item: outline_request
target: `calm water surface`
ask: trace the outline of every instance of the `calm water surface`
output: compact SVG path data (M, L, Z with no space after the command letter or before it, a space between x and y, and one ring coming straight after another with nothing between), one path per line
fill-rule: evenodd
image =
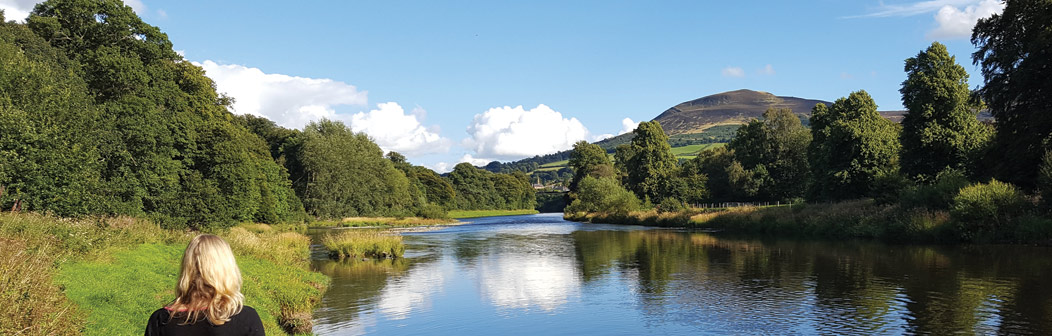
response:
M315 267L334 279L315 315L314 332L321 335L381 334L386 335L539 335L744 334L1052 334L1052 248L997 246L946 247L900 246L861 242L818 242L745 239L631 226L585 224L563 221L560 213L473 219L471 223L431 232L405 234L406 258L374 262L333 262L316 253Z

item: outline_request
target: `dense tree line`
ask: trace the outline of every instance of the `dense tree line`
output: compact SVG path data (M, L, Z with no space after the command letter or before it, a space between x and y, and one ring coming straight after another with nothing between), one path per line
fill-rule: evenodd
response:
M741 128L727 146L699 153L697 157L676 165L666 136L657 122L640 123L628 143L618 147L612 166L595 154L602 150L579 143L569 161L575 172L571 188L572 205L566 211L628 211L610 208L616 203L633 210L638 204L674 207L681 202L832 200L873 198L880 202L901 202L903 208L922 207L936 211L951 211L960 222L974 222L980 232L985 225L1007 225L1027 217L1022 198L1025 194L1052 197L1052 80L1052 0L1018 0L1006 2L1005 12L979 21L974 30L972 41L978 48L972 58L982 69L986 82L976 93L968 90L967 73L938 41L905 62L906 77L900 90L907 112L901 126L880 117L874 100L864 91L855 91L829 105L817 104L812 111L809 131L790 110L772 110ZM987 107L997 119L993 126L980 122L975 115ZM614 196L625 198L618 188L629 190L636 200L615 202ZM990 178L1010 181L1016 185L1002 183Z
M117 0L51 0L38 4L24 24L5 22L0 11L0 208L47 212L63 216L124 215L151 217L170 227L228 226L245 220L269 223L301 220L307 217L336 218L351 216L444 216L447 208L506 209L534 208L533 191L525 174L493 174L476 169L486 182L483 191L473 189L477 180L442 177L425 167L409 165L399 153L387 154L363 133L355 133L340 122L323 120L311 123L302 130L285 129L264 118L231 114L232 99L219 93L202 69L178 56L164 32L142 21L130 8ZM474 193L488 201L479 203L462 199ZM457 189L466 192L459 199Z
M508 174L499 174L475 167L468 163L460 163L454 167L453 171L447 176L455 191L455 205L457 209L468 210L493 209L533 209L536 204L536 195L527 175L518 171Z

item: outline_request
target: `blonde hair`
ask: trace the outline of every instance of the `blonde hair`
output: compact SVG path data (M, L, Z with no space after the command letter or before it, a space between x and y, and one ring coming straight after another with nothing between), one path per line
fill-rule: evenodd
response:
M220 237L208 234L202 234L193 238L186 248L182 261L181 270L176 290L176 298L169 306L172 314L186 312L187 316L184 323L190 323L197 320L203 313L212 325L221 325L230 320L230 317L237 314L242 310L244 297L240 291L242 282L241 275L230 246Z

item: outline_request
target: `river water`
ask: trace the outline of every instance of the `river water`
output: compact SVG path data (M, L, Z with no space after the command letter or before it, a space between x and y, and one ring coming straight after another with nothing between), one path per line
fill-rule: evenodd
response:
M560 213L472 219L470 223L429 232L405 233L406 257L398 260L333 262L316 253L315 268L332 277L332 284L315 313L314 332L320 335L505 335L792 334L1052 334L1052 248L1009 246L938 246L890 245L868 242L833 242L742 238L633 226L586 224L564 221Z

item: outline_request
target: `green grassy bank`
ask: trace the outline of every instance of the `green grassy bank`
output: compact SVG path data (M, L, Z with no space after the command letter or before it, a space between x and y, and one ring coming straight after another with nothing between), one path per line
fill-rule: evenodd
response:
M535 214L540 213L534 209L521 209L519 210L450 210L448 213L449 217L458 219L497 216L525 215L530 214Z
M196 233L163 229L149 221L127 217L77 220L33 214L0 214L0 298L5 304L0 306L0 335L141 335L149 314L172 300L181 256L186 244ZM319 302L329 280L324 275L309 271L309 238L301 234L262 224L248 224L217 233L231 244L242 272L246 304L256 308L269 335L282 335L287 332L310 332L312 308Z
M681 212L659 213L655 211L638 211L625 214L585 213L564 214L565 219L586 222L720 230L724 232L813 238L844 239L848 238L871 239L893 242L956 243L960 242L997 243L1052 244L1052 220L1029 211L986 217L969 217L957 211L935 210L924 207L907 207L897 204L879 204L870 199L833 203L801 204L789 206L755 207L742 207L714 210L689 209Z

